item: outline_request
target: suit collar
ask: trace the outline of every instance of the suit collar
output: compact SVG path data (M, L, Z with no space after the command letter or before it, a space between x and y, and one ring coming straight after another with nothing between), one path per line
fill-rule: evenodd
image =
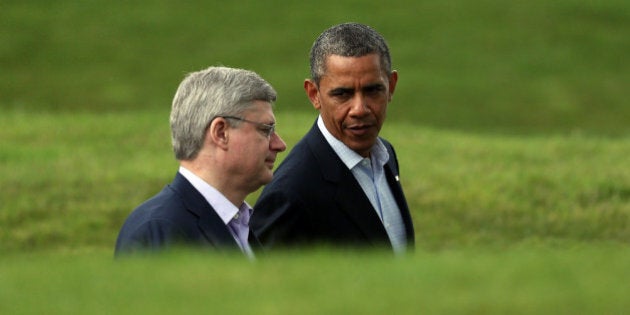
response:
M376 211L373 207L368 198L364 194L362 189L352 174L348 176L343 176L337 183L336 192L333 198L340 208L346 213L365 235L369 239L373 239L373 236L378 236L378 243L389 243L389 239L386 231Z
M324 177L327 181L338 182L343 174L343 170L349 171L348 170L340 159L326 141L323 135L315 123L307 134L305 139L319 165L319 166Z
M328 143L322 133L319 129L316 122L307 134L305 138L320 166L322 174L324 174L324 178L330 181L335 182L339 181L341 177L347 175L345 171L351 173L350 171ZM383 142L383 147L385 147L385 153L389 158L387 162L384 166L385 170L397 178L398 176L395 158L392 158L392 154L387 150L387 146ZM379 141L383 141L380 137Z
M349 215L352 219L366 235L380 235L379 240L389 243L389 239L380 219L349 169L345 167L341 160L329 145L321 132L315 123L305 137L307 143L316 159L325 180L336 186L336 194L334 198L342 210ZM401 212L407 234L409 248L414 246L414 229L412 220L399 178L397 157L391 145L385 140L381 139L390 157L384 167L386 178ZM371 211L364 210L369 208Z
M308 133L305 138L311 150L319 164L320 170L325 180L336 186L336 192L334 198L340 209L345 212L366 236L367 239L372 239L375 234L379 236L378 241L382 243L388 243L389 239L380 219L352 173L344 164L327 142L316 124L315 124Z
M211 185L189 170L180 165L179 172L204 198L210 205L225 224L226 224L237 214L240 209L228 200L224 195ZM249 208L252 208L245 203L243 204Z
M170 187L179 194L188 211L194 214L198 219L197 223L200 230L209 242L213 244L217 247L231 247L240 248L232 235L223 221L200 193L190 183L186 178L179 173L177 173Z

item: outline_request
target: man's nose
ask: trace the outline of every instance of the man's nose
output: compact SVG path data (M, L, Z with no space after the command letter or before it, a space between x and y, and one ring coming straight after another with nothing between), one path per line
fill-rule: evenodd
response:
M350 115L359 116L363 116L369 113L369 108L367 102L367 98L362 95L362 93L356 93L351 101Z
M271 135L270 146L271 150L274 151L281 152L285 151L287 147L285 142L284 141L277 132L275 132Z

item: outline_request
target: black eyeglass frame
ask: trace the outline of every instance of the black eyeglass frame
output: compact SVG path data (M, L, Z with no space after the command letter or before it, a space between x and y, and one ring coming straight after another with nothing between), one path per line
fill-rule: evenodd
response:
M258 128L258 130L262 132L267 138L271 138L271 136L275 133L275 129L276 125L274 124L267 124L249 120L245 119L241 117L226 115L221 115L214 118L219 117L227 119L231 119L240 121L256 125Z

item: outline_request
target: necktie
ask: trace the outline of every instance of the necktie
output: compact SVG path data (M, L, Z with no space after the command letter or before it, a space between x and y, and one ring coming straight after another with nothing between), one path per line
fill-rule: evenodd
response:
M253 253L250 246L248 242L249 230L249 219L250 215L249 210L246 206L243 205L229 223L230 226L236 235L237 241L244 253L248 255L248 257L253 258Z

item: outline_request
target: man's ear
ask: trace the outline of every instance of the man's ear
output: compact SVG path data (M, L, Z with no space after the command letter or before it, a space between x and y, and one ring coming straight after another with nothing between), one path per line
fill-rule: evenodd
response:
M304 82L304 89L310 101L314 107L315 109L320 110L321 106L321 105L319 101L319 91L316 83L310 79L306 79Z
M226 119L221 117L218 117L213 120L209 126L206 131L205 138L205 142L208 142L215 146L225 149L227 149L227 145L229 140L229 134L230 128L229 124Z
M398 79L398 72L395 70L394 69L389 77L389 92L388 101L391 101L393 95L395 90Z

